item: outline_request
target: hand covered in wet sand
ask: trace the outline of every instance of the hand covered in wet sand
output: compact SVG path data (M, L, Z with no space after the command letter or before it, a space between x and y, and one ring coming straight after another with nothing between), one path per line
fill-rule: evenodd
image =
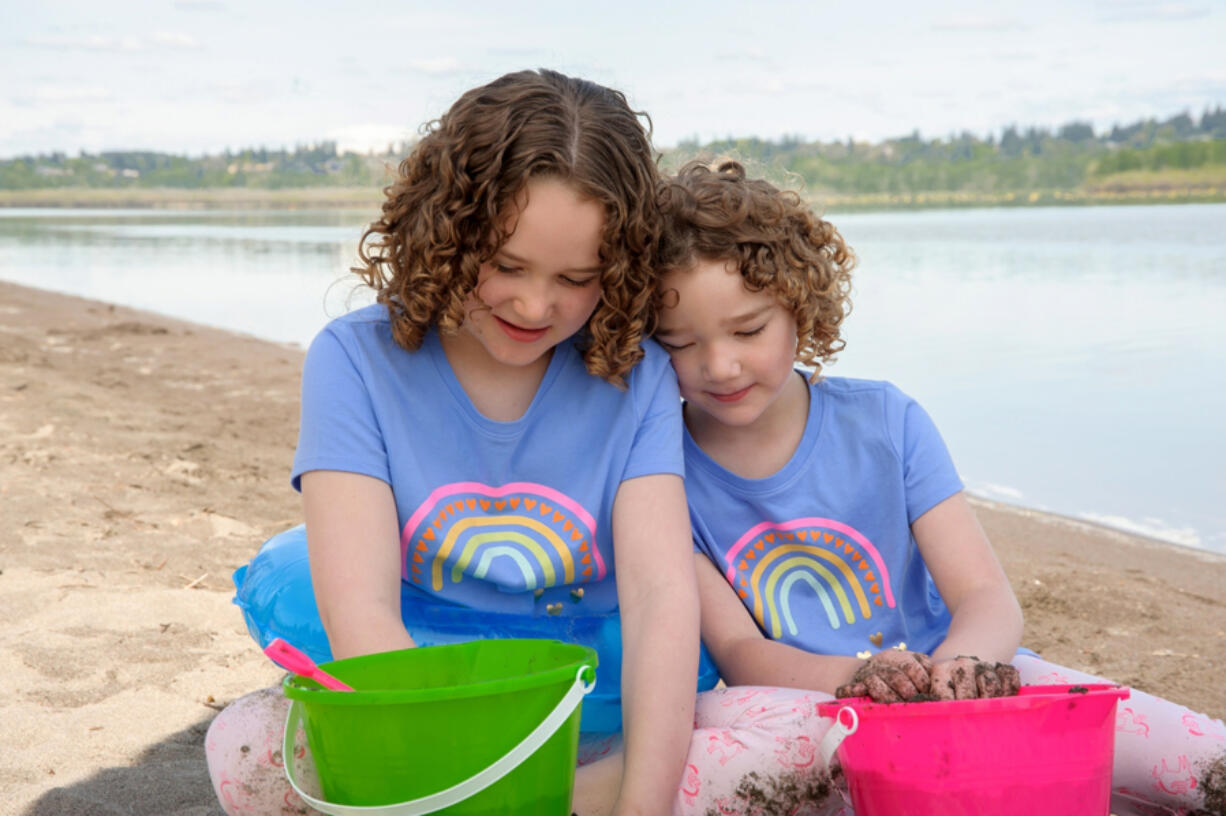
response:
M899 702L930 694L932 663L928 655L907 651L888 649L874 655L856 671L850 682L836 689L836 698L868 696L876 702Z
M939 700L968 699L1013 696L1018 695L1020 688L1020 676L1016 668L1009 664L984 662L975 657L959 656L955 658L932 663L931 672L931 695Z

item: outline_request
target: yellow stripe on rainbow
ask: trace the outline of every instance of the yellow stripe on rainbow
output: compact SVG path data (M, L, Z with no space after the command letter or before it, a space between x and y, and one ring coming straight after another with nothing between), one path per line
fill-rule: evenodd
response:
M530 548L540 561L545 574L545 586L551 586L557 583L551 559L540 545L523 534L510 531L506 527L523 527L538 533L557 553L562 563L564 575L564 585L574 582L574 561L570 551L555 531L533 518L520 515L503 515L499 516L478 516L462 519L449 528L446 537L432 560L432 586L437 591L443 588L442 569L448 557L461 535L471 528L497 526L505 528L496 532L476 535L466 543L458 565L461 569L468 564L478 545L495 541L514 541L528 546L525 542L533 544L535 549ZM453 583L458 581L453 570Z

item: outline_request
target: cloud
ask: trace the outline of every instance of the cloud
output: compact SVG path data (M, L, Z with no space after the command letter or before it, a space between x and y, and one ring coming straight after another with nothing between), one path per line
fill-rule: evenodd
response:
M407 66L414 71L430 75L441 75L459 73L463 68L458 60L453 57L423 58L410 61Z
M966 15L952 17L934 22L931 27L935 30L942 31L976 33L1015 31L1022 31L1027 30L1027 26L1020 21L1014 18Z
M143 50L139 38L129 37L113 37L98 35L88 35L86 36L56 36L32 37L27 39L27 44L35 47L60 50L133 52Z
M176 8L187 11L198 12L221 12L226 10L226 4L217 0L178 0L174 4Z
M130 36L117 37L98 35L68 36L45 36L28 38L25 44L39 48L72 51L135 53L166 49L196 49L201 47L200 43L190 35L179 32L158 31L146 37Z
M46 84L31 86L14 95L10 100L13 104L23 107L36 107L111 101L114 96L110 89L102 86L88 85L65 85Z
M179 32L172 32L160 31L150 35L150 40L153 45L186 49L198 49L202 47L199 41L190 35Z
M351 124L330 130L324 135L326 139L337 143L338 151L342 153L349 151L364 153L373 150L383 151L389 144L411 140L415 133L401 125L385 123L368 123Z
M1212 10L1210 5L1193 3L1165 2L1150 0L1126 0L1112 4L1108 7L1100 10L1097 18L1102 22L1165 22L1184 21L1209 16Z

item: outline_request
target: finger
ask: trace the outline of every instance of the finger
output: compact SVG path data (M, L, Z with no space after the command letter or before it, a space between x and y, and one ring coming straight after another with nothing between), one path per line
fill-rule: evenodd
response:
M899 702L903 700L886 681L880 675L872 675L865 682L868 695L876 702L886 703Z
M973 669L968 666L966 661L959 659L954 662L951 672L951 678L955 699L975 699L978 695Z
M1020 693L1021 683L1020 674L1015 666L1007 663L997 663L995 667L996 674L1000 678L1002 690L1001 691L1002 696L1015 696Z
M852 682L843 685L837 688L835 694L836 698L858 697L867 696L867 688L863 682Z
M927 659L925 655L913 654L911 659L902 664L900 668L915 691L907 696L928 693L930 686L930 673L929 668L924 666L919 658Z
M900 670L884 673L883 678L887 684L891 687L901 700L910 700L918 696L920 693L909 677L908 674Z
M931 676L934 664L929 656L923 653L912 653L916 660L927 675Z
M934 667L931 678L930 693L939 700L951 700L956 699L954 686L947 668L943 667Z
M985 663L976 664L975 677L977 690L979 698L1001 697L1001 682L992 665Z

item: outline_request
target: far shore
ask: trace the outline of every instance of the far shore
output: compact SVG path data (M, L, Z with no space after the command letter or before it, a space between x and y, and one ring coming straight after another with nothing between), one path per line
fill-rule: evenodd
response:
M1005 191L992 193L935 191L892 193L839 194L820 191L802 191L815 208L826 213L841 212L1009 207L1080 206L1209 203L1226 203L1226 183L1207 185L1195 179L1182 180L1168 172L1160 180L1140 174L1119 174L1118 180L1078 190ZM315 187L276 189L248 188L109 188L65 187L23 190L0 189L0 210L17 208L80 209L247 210L305 210L342 209L377 210L384 196L379 188L351 187Z

